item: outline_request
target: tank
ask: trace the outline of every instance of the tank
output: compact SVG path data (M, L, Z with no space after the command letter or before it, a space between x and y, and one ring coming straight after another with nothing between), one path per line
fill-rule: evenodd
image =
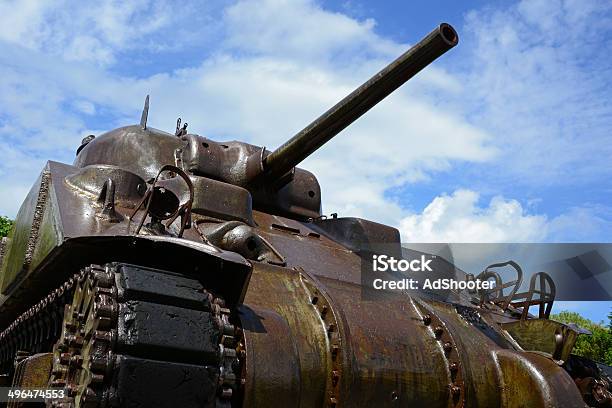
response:
M523 273L514 262L491 266L477 277L498 282L495 290L476 294L458 292L441 299L425 293L404 294L392 300L365 300L372 290L363 284L362 265L380 244L390 253L402 254L398 229L360 218L325 216L321 213L321 190L314 174L295 166L457 43L458 35L450 25L443 24L274 151L238 141L219 142L190 132L178 119L174 134L148 127L148 96L140 123L82 139L73 165L49 161L20 208L10 235L0 246L0 386L45 390L38 403L56 407L239 407L611 407L609 368L570 354L580 330L548 319L555 286L547 275L538 275L527 292L519 292ZM501 265L516 268L518 279L504 283L494 269ZM540 305L538 317L527 313L532 305ZM474 274L459 272L461 279L474 280Z

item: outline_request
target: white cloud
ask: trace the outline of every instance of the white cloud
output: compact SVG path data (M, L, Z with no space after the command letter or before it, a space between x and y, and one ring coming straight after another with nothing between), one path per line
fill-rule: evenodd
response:
M501 9L488 7L467 14L465 32L468 66L464 80L469 97L468 105L462 98L456 101L472 120L496 136L496 145L503 150L502 160L485 175L491 183L533 185L575 184L581 186L586 181L609 178L612 168L609 158L612 153L612 117L609 104L610 68L608 56L612 50L610 40L612 3L592 1L537 0L520 2Z
M365 54L374 55L399 55L403 47L374 33L375 21L370 19L358 21L340 13L334 13L323 9L314 2L307 0L263 0L261 1L243 1L227 9L225 22L228 30L227 46L251 53L258 53L302 60L316 59L326 62L332 58L337 58L341 55L361 59Z
M420 213L407 215L400 223L403 238L413 241L460 242L564 241L569 242L592 241L609 241L612 212L608 206L589 204L589 195L581 195L582 187L597 182L591 189L605 195L603 188L612 170L609 158L612 153L612 139L609 130L612 125L608 93L610 73L608 58L611 44L603 39L611 35L610 3L563 1L523 1L500 9L491 7L468 13L462 39L463 72L458 75L464 84L464 92L470 96L449 97L445 100L471 122L495 136L493 147L498 148L499 155L480 169L476 183L490 194L499 190L499 186L513 186L522 190L559 185L575 185L575 193L580 202L554 217L539 214L530 206L525 207L515 200L497 196L484 206L478 203L479 194L470 190L458 190L451 194L438 196ZM548 207L536 195L537 208Z
M79 111L88 115L92 115L96 113L96 109L94 104L92 102L85 100L76 100L73 104L74 107Z
M72 2L65 0L54 1L36 0L9 0L0 3L0 40L61 57L69 61L90 62L104 65L113 63L117 53L127 49L145 48L146 44L139 41L148 36L180 22L180 17L169 2L162 0L135 0L131 1L105 0L90 2Z
M22 55L16 62L28 73L28 103L15 103L10 109L8 124L21 127L33 146L63 147L67 158L87 129L83 117L64 110L68 102L80 113L89 114L94 111L123 112L112 116L115 122L132 111L135 119L145 93L152 94L150 121L152 126L169 130L179 114L190 123L190 130L219 139L234 138L274 148L339 100L407 47L376 35L372 21L357 21L340 14L328 12L313 2L260 1L239 3L225 10L223 24L227 32L221 48L197 65L139 79L123 76L102 68L73 62L66 52L83 53L82 58L110 61L137 36L121 24L108 28L104 17L91 28L91 37L103 45L78 47L78 41L90 41L87 36L63 44L62 60L30 65L29 61L46 58L41 51ZM426 88L457 92L460 83L438 66L421 74L415 84L401 90L348 129L304 165L317 172L324 191L325 211L364 216L391 223L396 222L404 210L384 197L385 190L408 181L427 178L430 173L447 170L453 161L482 161L494 156L495 150L487 146L488 135L451 112L438 108L427 96ZM13 98L19 98L19 84L12 84L1 107L8 106ZM25 118L35 109L38 120L16 121L17 117ZM54 84L48 87L41 83L40 77L53 78ZM134 8L125 11L126 18L139 14ZM49 15L58 12L45 9L40 15ZM110 48L108 56L94 54ZM124 123L107 123L108 128Z
M573 207L554 217L535 212L529 205L525 206L518 201L495 195L488 203L481 203L480 194L472 190L460 189L449 195L443 194L436 197L428 204L422 212L405 215L398 224L403 241L410 242L472 243L555 242L609 242L609 232L612 227L612 214L609 208L604 205Z
M0 182L3 195L24 196L17 179L30 186L46 158L70 162L81 138L95 127L105 130L138 121L144 95L151 93L150 125L171 131L178 115L190 123L190 130L217 139L239 139L274 149L408 47L377 35L375 21L354 19L327 10L314 1L262 0L236 3L221 12L202 2L185 2L179 14L164 1L119 2L108 0L90 4L67 5L62 2L7 2L0 4L0 150L9 158L0 165ZM579 164L578 158L609 154L601 132L606 124L596 112L607 110L598 96L586 104L579 103L598 86L573 58L582 34L594 34L587 22L600 11L564 3L561 14L550 13L547 3L525 4L501 12L481 11L468 15L465 52L470 63L450 73L435 63L302 164L316 173L323 187L324 212L365 217L394 225L401 223L405 238L419 240L541 240L566 234L576 213L549 220L543 215L532 215L516 200L499 197L480 208L476 192L464 190L436 198L421 214L410 214L400 203L384 195L391 188L431 178L465 163L486 163L487 177L503 182L549 180L574 168L576 175L606 171L595 159ZM209 46L183 58L174 52L199 42ZM144 73L136 67L152 56L165 63ZM570 45L566 51L549 38L562 38L565 30ZM14 214L14 203L1 200L0 213ZM598 213L580 208L585 219L594 220ZM588 130L579 116L594 117ZM543 40L525 42L535 30ZM575 136L587 130L589 138ZM538 18L545 14L553 23ZM604 224L595 222L599 232Z
M0 38L8 42L19 43L27 47L34 47L39 38L44 26L43 16L48 9L52 7L52 3L43 1L34 1L11 0L0 3Z
M442 195L434 198L421 214L412 214L402 219L400 223L400 229L403 239L408 242L534 242L541 241L547 237L548 222L545 216L528 214L518 201L497 196L492 198L487 206L482 207L478 206L479 194L470 190L458 190L450 195Z
M585 205L577 207L573 207L551 220L549 227L549 240L556 242L610 242L610 231L612 231L612 211L609 206L601 205Z

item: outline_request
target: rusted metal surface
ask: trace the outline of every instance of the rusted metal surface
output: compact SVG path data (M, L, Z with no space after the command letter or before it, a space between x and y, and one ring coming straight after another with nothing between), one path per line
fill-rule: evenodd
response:
M264 214L257 214L256 218L261 227L268 225L272 241L290 238L299 243L309 242L308 248L314 253L323 253L324 246L329 254L306 263L298 251L288 255L288 266L292 266L294 260L299 258L299 264L305 265L319 287L334 303L334 315L341 316L338 333L344 334L338 339L340 345L337 350L350 356L337 371L340 388L335 399L338 406L401 406L410 404L445 407L450 406L547 406L566 397L569 406L580 406L574 390L560 391L572 380L562 367L549 366L546 373L554 373L550 380L546 377L539 379L529 387L538 387L532 400L512 391L506 383L515 375L536 375L526 368L525 374L514 373L515 364L532 369L531 356L519 350L485 309L478 309L474 305L457 307L424 299L404 303L398 302L359 302L361 287L343 280L351 280L350 274L340 281L326 276L328 260L335 258L330 241L307 239L308 225L303 225L299 228L286 220L287 232L281 235ZM267 292L257 296L263 290L258 286L251 286L254 290L244 303L267 304L281 314L290 300L280 289L274 287L275 296ZM359 259L352 255L343 259L344 270L358 275ZM516 354L518 360L499 360L497 352ZM263 272L255 264L252 285L259 281ZM310 326L302 326L294 331L304 331ZM557 395L548 395L550 389L556 389ZM322 324L319 331L326 332L326 324ZM392 378L387 377L386 372L397 373ZM523 405L523 401L531 401L532 405ZM509 392L500 393L506 386Z
M18 279L26 275L31 267L37 246L41 246L39 239L41 233L40 229L47 206L50 180L50 172L46 168L41 174L39 178L30 191L16 218L15 223L14 232L7 239L4 251L5 255L0 270L1 274L0 279L0 292L5 293L10 290L13 281Z
M554 407L584 407L585 404L571 378L565 371L551 360L543 356L532 353L516 353L509 350L500 350L495 353L501 368L501 382L503 386L500 393L501 399L501 406L516 407L531 406Z
M8 238L7 237L4 237L0 238L0 266L5 255L6 248L8 240ZM1 284L1 280L0 279L0 284Z
M609 385L607 381L590 377L576 379L576 383L581 393L585 399L592 403L602 407L612 407L612 394L609 390Z
M571 327L557 322L546 319L534 319L524 320L501 324L502 328L525 350L530 351L537 351L546 353L554 360L562 364L568 360L578 335L590 333L575 326Z
M13 380L12 387L20 389L45 389L48 385L47 380L50 374L53 360L53 353L39 353L34 355L24 355L16 365L16 373ZM23 402L10 401L6 407L11 408L26 407L30 405Z
M521 319L526 319L531 306L539 306L538 314L541 319L549 319L556 293L556 288L553 280L546 272L538 272L533 274L530 280L529 289L525 292L514 294L512 304L516 308L522 308Z
M46 381L41 381L41 377L43 379L50 374L52 363L52 353L39 353L39 354L24 356L18 364L17 370L19 374L13 383L13 387L28 388L45 388L47 385Z
M483 294L450 292L442 299L426 292L380 299L361 285L362 259L382 244L391 252L401 254L398 230L364 219L321 216L321 191L314 175L294 166L457 42L453 28L443 24L421 42L271 154L265 148L234 141L220 142L189 133L179 120L173 135L147 126L148 98L140 123L83 140L73 166L49 161L19 212L14 231L3 245L0 303L0 379L22 381L26 361L54 352L53 373L33 370L32 381L67 389L72 402L87 406L106 406L325 407L568 407L609 407L610 375L605 367L569 355L578 331L547 319L554 294L545 275L538 275L528 292L518 292L522 274L505 285L494 271L484 273L500 282L497 291ZM439 271L450 276L458 272L452 264L438 259ZM529 305L541 305L540 321L527 313ZM15 355L22 359L15 372Z
M319 313L313 306L311 296L301 281L299 272L291 268L284 268L271 265L258 264L254 272L244 304L240 309L239 317L244 331L246 352L245 395L244 406L303 406L322 407L326 402L326 386L331 367L327 333Z
M344 360L346 356L346 352L344 348L346 333L341 322L338 309L332 305L332 300L322 287L306 276L301 268L293 268L300 272L300 277L303 285L307 293L307 299L320 317L327 335L327 352L326 354L328 361L325 396L325 405L334 408L339 405L343 398L341 387L343 376Z

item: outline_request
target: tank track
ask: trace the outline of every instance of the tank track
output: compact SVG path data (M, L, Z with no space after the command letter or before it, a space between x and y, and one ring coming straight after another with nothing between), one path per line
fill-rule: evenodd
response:
M82 274L75 274L57 289L53 290L45 297L16 318L7 328L0 333L0 374L7 374L12 370L17 352L24 351L30 353L45 352L50 350L55 342L59 337L63 319L64 305L71 301L74 287Z
M49 351L41 349L56 335L53 347L53 367L49 382L50 387L64 389L68 398L61 401L47 401L48 407L125 407L129 406L182 407L235 407L239 405L240 374L243 352L240 329L230 323L230 310L226 308L223 299L208 292L198 280L188 275L125 264L112 263L103 266L93 265L70 278L67 282L21 316L0 335L0 361L12 360L18 350ZM63 309L61 324L56 327L60 304Z

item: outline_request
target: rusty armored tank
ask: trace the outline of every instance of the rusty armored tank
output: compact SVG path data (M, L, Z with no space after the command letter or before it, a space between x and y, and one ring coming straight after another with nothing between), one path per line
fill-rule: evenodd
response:
M140 123L83 139L73 165L48 162L16 216L14 228L1 247L0 318L0 385L24 389L45 388L60 391L64 399L47 399L47 406L85 407L612 407L605 366L570 355L578 330L549 320L551 289L517 294L520 279L498 287L499 292L484 294L479 301L459 291L441 300L423 293L389 301L363 301L362 262L374 243L401 250L398 229L362 219L321 216L321 191L315 175L295 166L459 41L454 28L443 23L429 35L273 152L243 142L218 142L189 132L178 123L174 135L147 126L148 96ZM540 316L528 315L528 305L541 304ZM500 278L488 269L484 277ZM501 288L512 288L507 296Z

